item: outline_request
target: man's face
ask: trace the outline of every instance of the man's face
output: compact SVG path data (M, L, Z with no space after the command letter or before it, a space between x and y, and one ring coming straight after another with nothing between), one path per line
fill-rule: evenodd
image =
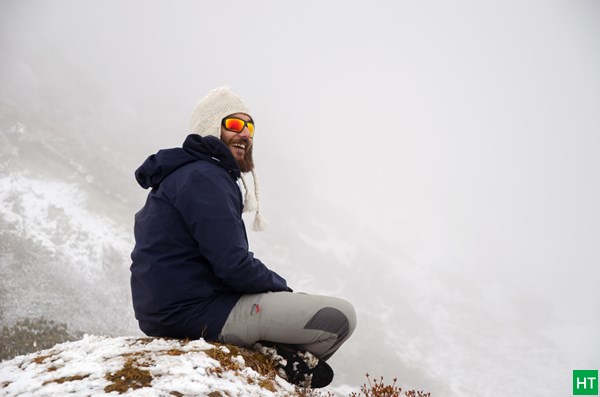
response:
M237 161L242 172L250 172L254 167L252 152L253 139L247 126L244 126L244 129L238 133L227 130L222 124L221 129L221 139L229 148ZM252 121L252 119L249 115L242 113L236 113L228 116L238 118L247 121Z

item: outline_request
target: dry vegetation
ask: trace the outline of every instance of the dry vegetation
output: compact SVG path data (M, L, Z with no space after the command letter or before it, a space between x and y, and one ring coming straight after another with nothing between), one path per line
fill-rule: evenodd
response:
M52 383L56 383L61 384L67 382L75 381L84 379L90 376L90 374L86 374L88 375L83 375L67 376L44 382L43 385L46 385Z
M119 370L113 373L106 374L105 377L111 383L103 389L108 393L115 391L121 394L131 389L137 389L145 387L150 387L153 377L149 371L145 369L150 363L145 360L141 363L138 359L143 356L136 354L131 354L127 359L122 369Z
M231 345L212 343L214 347L208 350L192 349L184 347L190 342L186 340L179 340L180 348L173 348L166 350L144 350L122 355L124 362L120 369L110 373L106 373L104 377L109 383L104 389L106 393L116 392L120 394L136 389L150 387L154 378L149 369L161 355L178 356L186 354L204 354L217 361L219 365L207 369L207 375L212 376L222 377L224 373L231 371L236 373L249 384L255 384L274 393L277 389L276 377L278 373L277 368L272 359L259 352ZM367 381L361 388L360 393L351 393L348 397L401 397L402 389L396 386L396 378L390 386L385 384L382 377L378 380L370 378L367 373ZM57 352L50 351L50 353L34 357L28 362L45 365L48 373L56 371L60 366L57 362ZM335 397L332 393L313 389L296 387L295 391L288 397ZM80 374L48 380L43 384L73 382L88 378L92 374ZM403 392L405 397L430 397L430 393L419 391L412 390ZM139 338L132 341L131 345L147 345L157 338ZM250 368L261 376L255 378L241 374L244 368ZM185 396L180 391L172 390L169 394L176 397ZM224 397L219 391L210 392L208 397ZM9 386L8 382L0 383L0 389Z
M18 355L22 355L49 348L59 343L76 340L82 336L82 333L68 331L66 324L59 323L43 318L26 319L21 320L11 327L3 326L0 330L0 361L13 358Z
M367 383L364 383L359 393L351 393L349 397L401 397L402 389L396 385L397 379L393 379L393 384L385 384L382 377L378 378L380 380L374 379L372 381L368 373L366 375L367 379ZM404 392L405 397L430 397L430 392L411 390Z

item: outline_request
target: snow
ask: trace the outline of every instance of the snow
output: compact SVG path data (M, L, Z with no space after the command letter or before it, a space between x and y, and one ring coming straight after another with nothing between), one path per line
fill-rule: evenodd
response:
M115 391L108 393L104 390L113 383L106 376L123 369L127 361L133 361L133 365L150 372L152 378L150 386L128 390L120 395L127 396L157 396L188 395L201 396L218 391L230 396L287 396L294 392L295 388L277 375L271 381L271 391L260 386L259 382L269 380L269 378L244 365L244 359L241 355L228 357L235 364L239 366L239 370L214 371L222 365L205 353L216 346L203 340L185 341L154 338L119 337L112 338L100 336L86 335L82 340L60 344L50 349L19 357L0 363L0 396L62 396L68 393L75 395L119 395ZM72 380L59 383L61 379Z
M46 180L35 178L19 173L12 173L0 178L0 216L13 225L17 233L28 236L41 244L52 253L60 252L66 255L67 262L72 264L73 271L81 273L87 277L94 277L98 275L98 265L106 249L110 247L118 252L127 252L133 244L130 233L109 219L86 209L87 195L77 184L56 180Z
M76 183L63 180L35 177L25 171L0 174L0 220L3 225L3 239L14 241L0 257L0 272L4 278L0 285L6 295L0 303L3 325L10 326L20 319L43 317L67 324L72 332L117 336L122 335L134 335L139 332L133 316L128 281L129 255L133 242L130 230L126 226L96 212L89 208L90 195Z

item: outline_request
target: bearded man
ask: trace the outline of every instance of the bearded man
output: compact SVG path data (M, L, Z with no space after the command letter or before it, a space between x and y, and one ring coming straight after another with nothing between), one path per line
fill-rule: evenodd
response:
M351 336L356 324L355 310L351 304L343 299L292 292L284 279L250 253L242 211L256 211L253 229L262 231L265 222L260 213L256 173L252 154L255 128L254 120L245 102L226 86L213 90L199 102L192 115L190 126L191 131L181 147L161 150L147 158L134 174L138 182L144 189L151 188L144 206L135 216L134 234L136 242L132 253L131 284L134 310L141 330L151 336L195 339L200 338L248 347L260 342L288 360L281 362L282 374L288 381L299 384L308 380L311 387L323 387L331 381L333 373L324 362ZM319 359L318 365L301 360L308 351ZM250 189L246 181L248 173L252 175L255 189ZM242 182L245 194L244 198L238 180Z

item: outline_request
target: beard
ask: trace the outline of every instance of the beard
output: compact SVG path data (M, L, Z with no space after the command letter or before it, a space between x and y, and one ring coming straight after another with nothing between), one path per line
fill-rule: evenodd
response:
M253 156L252 153L253 149L253 145L248 148L248 149L245 153L244 158L240 160L238 160L238 164L241 172L249 172L253 170L254 168Z
M221 136L222 141L230 148L232 144L237 143L242 143L246 145L250 145L246 151L243 158L239 159L234 156L239 166L241 172L243 173L252 171L254 169L253 152L253 146L252 142L246 140L242 140L233 138L228 141L224 141Z

